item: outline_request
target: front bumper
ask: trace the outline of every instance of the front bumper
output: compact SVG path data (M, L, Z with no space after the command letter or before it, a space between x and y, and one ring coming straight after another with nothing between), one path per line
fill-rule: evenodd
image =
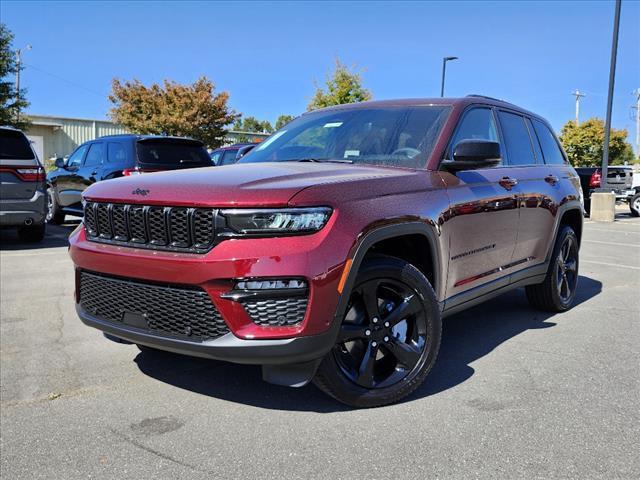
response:
M130 342L176 353L243 364L274 365L284 365L304 363L320 359L330 351L336 341L337 329L332 328L321 334L286 339L254 340L241 339L230 333L212 340L201 342L194 342L157 335L126 325L107 322L93 316L76 304L76 310L82 322L89 326L96 328L111 336Z
M35 224L40 224L44 223L46 214L46 196L43 192L38 190L31 199L0 199L0 226L19 226L24 225L26 221L30 219Z

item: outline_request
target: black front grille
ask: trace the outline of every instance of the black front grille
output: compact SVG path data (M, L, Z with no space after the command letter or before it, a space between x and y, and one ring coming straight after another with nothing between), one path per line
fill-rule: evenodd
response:
M298 324L303 321L307 307L307 297L292 297L290 298L274 298L254 300L249 299L241 300L243 307L254 323L264 326L289 326Z
M99 319L118 324L128 323L128 318L138 318L135 326L154 333L197 341L210 340L228 333L229 329L207 293L203 289L180 286L163 286L85 272L80 272L80 304L83 309Z
M90 202L85 205L84 222L89 240L104 243L110 243L141 248L202 253L210 250L214 242L216 209L174 207L163 207Z

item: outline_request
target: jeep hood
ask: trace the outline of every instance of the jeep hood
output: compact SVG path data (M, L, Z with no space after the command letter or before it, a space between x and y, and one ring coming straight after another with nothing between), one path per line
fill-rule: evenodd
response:
M309 187L340 183L354 187L354 183L368 184L372 181L384 189L377 194L396 193L388 190L405 191L424 172L394 168L331 163L284 162L246 164L169 171L132 176L96 183L86 190L83 197L88 200L134 203L152 205L239 207L258 206L271 207L286 206L293 196ZM345 188L345 192L362 192L362 188Z

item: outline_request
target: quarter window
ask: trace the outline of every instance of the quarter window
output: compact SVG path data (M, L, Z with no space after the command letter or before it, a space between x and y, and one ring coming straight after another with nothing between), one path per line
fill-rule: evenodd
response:
M534 165L536 162L528 129L522 116L508 112L500 111L499 116L510 165Z
M220 165L228 165L236 163L236 160L237 150L226 150L223 155L221 160Z
M108 161L111 163L124 163L126 159L126 152L123 144L114 142L113 143L109 142L108 145Z
M538 120L533 119L532 122L541 146L544 157L545 164L565 164L565 159L553 134L546 125Z
M84 163L84 166L95 166L103 164L104 152L104 143L95 143L91 144Z

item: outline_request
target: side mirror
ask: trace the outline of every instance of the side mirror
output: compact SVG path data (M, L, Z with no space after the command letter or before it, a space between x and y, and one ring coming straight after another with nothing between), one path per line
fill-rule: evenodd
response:
M63 158L56 158L54 163L55 165L55 167L64 169L66 166L65 162Z
M502 159L500 149L500 143L486 140L467 139L461 141L455 145L453 152L453 160L447 160L443 162L443 166L450 171L472 170L486 168L491 168L499 165Z

